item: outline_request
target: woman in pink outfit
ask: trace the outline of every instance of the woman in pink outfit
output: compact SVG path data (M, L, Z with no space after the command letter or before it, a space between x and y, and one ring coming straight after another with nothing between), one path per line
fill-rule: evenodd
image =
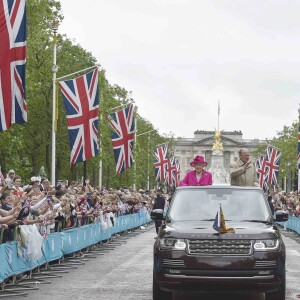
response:
M212 185L212 174L203 168L209 164L205 161L203 156L196 156L192 162L189 164L196 169L193 171L188 172L185 177L180 183L179 185L182 186L199 186Z

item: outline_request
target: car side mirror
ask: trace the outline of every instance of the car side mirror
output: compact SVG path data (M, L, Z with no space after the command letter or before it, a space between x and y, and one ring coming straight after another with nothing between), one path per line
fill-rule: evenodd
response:
M163 209L154 209L151 213L151 219L155 221L158 220L163 220L166 218L163 215Z
M288 221L288 213L284 211L280 210L279 210L275 212L275 221L278 222L283 222Z

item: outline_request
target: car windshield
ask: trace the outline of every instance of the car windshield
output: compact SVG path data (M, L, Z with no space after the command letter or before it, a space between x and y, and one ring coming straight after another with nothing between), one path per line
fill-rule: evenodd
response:
M189 221L212 220L215 218L221 203L221 205L225 220L236 221L268 221L271 217L269 208L262 192L258 190L236 189L183 189L177 191L172 200L172 203L168 212L169 218L173 221Z

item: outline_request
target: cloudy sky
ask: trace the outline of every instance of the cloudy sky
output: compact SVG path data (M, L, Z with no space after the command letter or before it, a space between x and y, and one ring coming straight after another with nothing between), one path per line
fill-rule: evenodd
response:
M193 137L194 130L214 130L218 124L218 101L220 101L220 128L227 131L242 130L244 139L271 138L286 125L290 126L297 119L300 100L300 0L254 0L250 1L230 0L68 0L61 0L62 11L65 18L59 28L59 32L73 39L93 55L106 71L106 76L111 84L116 84L132 92L132 96L139 108L139 114L151 122L162 133L174 133L176 137Z

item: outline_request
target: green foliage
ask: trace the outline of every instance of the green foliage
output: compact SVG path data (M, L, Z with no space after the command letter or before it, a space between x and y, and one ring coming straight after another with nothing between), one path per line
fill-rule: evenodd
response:
M61 21L63 17L59 1L51 0L27 0L27 59L26 92L28 111L28 122L23 125L13 125L9 130L0 133L0 143L5 146L0 148L0 156L1 168L4 173L13 168L17 173L23 177L24 184L31 176L39 174L42 165L46 174L51 174L52 107L53 101L53 33L51 29L51 25L54 18ZM112 85L106 80L104 70L100 73L99 80L100 106L99 138L101 145L101 154L87 161L87 174L94 186L98 185L100 158L103 166L103 186L111 187L133 186L135 180L137 188L147 188L147 178L149 169L150 187L155 186L153 159L153 149L159 144L169 141L169 148L171 153L174 144L173 133L169 133L162 136L155 130L155 126L137 113L137 143L135 147L136 175L134 179L134 167L121 174L116 174L114 157L111 141L111 130L107 117L114 107L127 104L132 102L131 92L117 85ZM70 148L64 107L59 87L58 90L58 123L56 135L56 179L80 180L83 175L83 163L79 163L74 167L70 167ZM298 122L294 122L291 126L285 126L273 139L267 140L265 145L259 147L253 154L256 158L258 153L265 154L266 146L270 144L280 149L282 153L279 174L279 182L291 172L293 182L297 173L297 144ZM64 35L57 35L57 62L58 68L57 78L94 65L97 63L96 59L87 51Z
M39 174L51 174L51 150L52 128L53 94L53 75L52 71L53 63L54 36L51 27L54 18L61 21L63 17L59 1L51 0L27 0L27 46L26 97L28 109L28 122L23 125L14 125L9 130L0 133L0 143L5 146L0 149L1 170L5 173L10 169L15 169L16 173L23 177L23 182L27 183L31 176ZM116 174L114 158L110 135L111 131L107 117L113 107L124 105L132 102L131 93L118 85L110 85L105 76L105 72L101 71L99 78L100 106L99 138L101 145L101 154L87 161L87 174L94 186L98 185L100 159L102 160L103 170L103 186L110 187L132 186L134 182L133 167L122 174ZM56 179L82 180L83 172L83 162L73 167L70 166L70 153L69 140L64 106L59 88L57 88L58 94L58 119L56 137ZM57 78L61 77L94 65L97 63L96 59L87 51L64 35L57 35L57 63L58 68ZM149 163L151 186L155 185L152 152L156 144L168 140L155 132L151 132L149 143L146 135L139 137L136 148L137 170L136 187L146 187L148 164ZM137 115L139 134L154 129L153 125Z

